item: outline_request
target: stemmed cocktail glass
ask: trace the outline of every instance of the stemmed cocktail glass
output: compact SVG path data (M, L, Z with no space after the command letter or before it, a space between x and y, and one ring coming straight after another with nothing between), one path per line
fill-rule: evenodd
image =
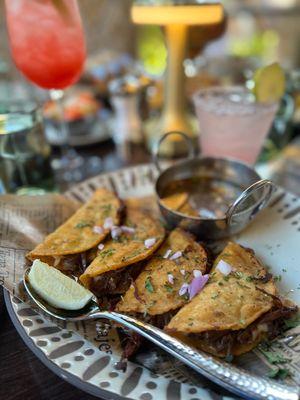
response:
M62 102L63 90L76 82L79 78L83 68L86 55L84 34L78 6L76 0L5 0L7 21L12 55L18 69L32 82L42 88L50 90L50 96L56 103L61 115L61 142L65 144L63 148L63 156L60 160L58 166L62 171L61 177L66 181L79 180L78 171L83 170L84 160L78 155L76 151L68 146L69 133L67 124L64 119Z

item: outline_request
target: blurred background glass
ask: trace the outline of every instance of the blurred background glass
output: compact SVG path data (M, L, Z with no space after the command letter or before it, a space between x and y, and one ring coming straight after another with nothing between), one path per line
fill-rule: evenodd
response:
M50 164L50 157L51 149L44 136L41 111L36 104L28 101L26 102L0 102L0 189L1 193L6 193L15 192L19 194L40 194L54 189L54 178Z

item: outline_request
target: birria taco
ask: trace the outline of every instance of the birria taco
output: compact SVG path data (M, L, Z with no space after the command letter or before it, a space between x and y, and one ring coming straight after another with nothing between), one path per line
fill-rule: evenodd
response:
M298 308L287 300L279 298L273 277L266 270L256 257L253 251L234 243L229 243L215 262L208 283L198 295L188 304L182 308L172 319L166 328L168 332L180 338L193 346L217 356L238 355L249 351L264 339L273 338L279 333L283 323L283 319L290 317Z
M60 226L52 233L47 236L43 242L35 247L26 257L30 260L39 259L66 272L74 273L77 270L82 271L86 266L86 253L103 241L110 231L109 224L119 225L120 220L121 206L121 202L115 194L106 189L102 188L95 191L90 200L79 208L67 221Z
M196 277L196 283L209 277L205 275L207 267L207 255L205 250L201 245L194 241L193 237L189 234L180 229L174 229L169 235L164 243L159 249L147 262L142 272L128 290L117 306L118 311L135 315L159 327L163 327L177 310L189 301L190 297L198 290L195 286L190 292L188 289Z
M149 257L161 244L165 236L165 232L159 220L150 216L147 212L133 208L127 207L125 219L122 226L111 226L111 238L98 246L98 251L96 256L80 278L81 283L100 297L104 295L113 295L125 293L132 281L140 271L140 266L139 262Z

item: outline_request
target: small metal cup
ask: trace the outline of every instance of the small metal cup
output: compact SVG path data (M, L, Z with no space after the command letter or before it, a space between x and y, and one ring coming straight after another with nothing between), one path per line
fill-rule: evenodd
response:
M157 200L161 213L166 223L168 228L173 229L178 226L191 232L201 239L212 240L224 238L237 233L244 229L268 203L274 189L273 183L268 180L262 180L258 174L250 166L239 161L227 158L201 157L197 157L194 151L194 147L188 136L180 132L169 132L162 136L154 150L153 160L160 174L156 181L155 188ZM240 187L242 192L234 202L229 206L224 218L209 218L189 216L166 207L161 200L165 189L168 184L177 180L192 178L194 177L203 177L230 182ZM161 143L171 134L179 134L186 140L189 150L189 154L186 160L180 161L162 171L159 161L159 151Z

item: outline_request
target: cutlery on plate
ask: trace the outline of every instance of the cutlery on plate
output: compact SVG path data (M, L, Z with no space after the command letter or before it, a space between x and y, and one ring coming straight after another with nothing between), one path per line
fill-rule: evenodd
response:
M34 290L29 282L28 275L30 268L25 271L23 278L23 283L29 296L38 307L42 311L50 316L61 320L73 322L92 319L105 319L113 321L134 331L149 340L199 373L214 382L234 393L247 399L288 400L299 400L299 387L288 385L254 375L249 373L223 361L214 358L201 351L196 350L153 326L130 316L112 311L101 311L95 299L92 299L83 309L74 311L64 310L56 308L46 303Z

